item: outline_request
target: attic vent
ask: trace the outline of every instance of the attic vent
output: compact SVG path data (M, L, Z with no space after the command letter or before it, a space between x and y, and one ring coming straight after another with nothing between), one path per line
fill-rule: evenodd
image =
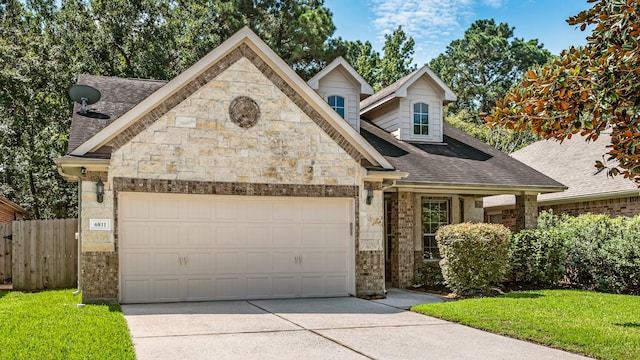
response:
M240 96L231 101L229 108L229 115L232 122L242 128L248 129L254 126L259 121L260 115L260 109L256 101L249 97L244 96Z

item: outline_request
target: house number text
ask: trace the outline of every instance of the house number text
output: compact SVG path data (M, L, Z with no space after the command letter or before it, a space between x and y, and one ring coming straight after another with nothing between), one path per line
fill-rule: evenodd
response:
M104 231L110 231L111 229L111 219L90 219L89 222L89 230Z

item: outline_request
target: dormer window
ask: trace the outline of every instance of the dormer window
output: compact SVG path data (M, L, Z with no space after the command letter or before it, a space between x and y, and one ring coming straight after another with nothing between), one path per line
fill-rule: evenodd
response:
M343 97L339 96L329 96L328 98L328 102L331 107L343 118L345 118L345 102Z
M416 135L429 135L429 106L424 103L415 103L413 106L413 133Z

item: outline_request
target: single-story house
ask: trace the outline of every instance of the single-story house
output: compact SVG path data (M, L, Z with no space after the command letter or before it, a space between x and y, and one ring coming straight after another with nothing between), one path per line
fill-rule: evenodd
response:
M0 223L10 223L17 220L23 220L29 216L29 212L24 209L20 206L11 201L7 198L3 196L0 196Z
M482 197L495 194L515 194L522 205L518 221L523 227L535 225L537 194L564 190L563 185L442 122L442 105L456 99L455 94L425 66L376 94L345 60L339 57L306 83L254 33L245 27L180 75L167 82L82 75L77 82L100 90L101 98L84 113L75 105L67 154L55 160L62 174L70 181L78 181L80 195L81 287L84 302L117 302L127 303L383 294L386 284L408 286L417 267L438 257L433 235L440 224L483 220Z
M611 177L604 171L597 173L595 166L596 159L607 164L605 155L611 139L609 133L602 133L596 141L587 142L584 137L574 136L561 142L553 140L541 140L511 154L513 158L566 185L568 189L564 192L540 194L537 199L539 211L551 210L556 214L578 215L587 213L604 214L611 216L632 216L640 214L640 191L635 183L621 176ZM484 198L486 222L501 223L511 228L515 228L515 200L513 195L500 195Z

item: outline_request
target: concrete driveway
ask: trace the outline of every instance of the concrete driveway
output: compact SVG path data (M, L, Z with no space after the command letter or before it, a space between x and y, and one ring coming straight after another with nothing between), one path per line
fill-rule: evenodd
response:
M408 311L382 303L354 298L324 298L319 299L262 300L163 304L123 305L122 309L130 329L138 359L397 359L585 359L576 355L522 341L496 335Z

